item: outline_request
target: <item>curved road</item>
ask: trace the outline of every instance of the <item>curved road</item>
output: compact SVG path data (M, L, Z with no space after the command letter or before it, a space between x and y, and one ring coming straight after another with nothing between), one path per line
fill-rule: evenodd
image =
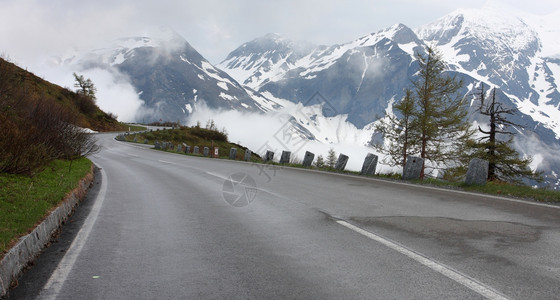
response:
M103 149L91 158L100 169L96 186L61 233L59 241L45 252L10 295L14 299L248 299L281 298L318 299L509 299L551 299L560 296L560 210L557 206L543 205L416 186L383 180L180 155L153 150L141 145L116 142L113 134L99 134L99 141Z

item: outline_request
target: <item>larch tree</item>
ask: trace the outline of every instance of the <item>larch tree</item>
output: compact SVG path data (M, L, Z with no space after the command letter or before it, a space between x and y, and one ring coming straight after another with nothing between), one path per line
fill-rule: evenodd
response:
M383 143L379 143L374 145L377 151L387 155L382 162L392 166L401 166L404 168L407 156L417 150L417 145L414 132L415 100L412 91L406 88L404 98L393 106L393 113L388 113L376 126L376 131L383 136Z
M96 94L97 90L95 86L90 78L85 79L83 75L78 75L75 73L73 73L76 82L73 86L77 88L76 93L87 97L94 101L96 100Z
M336 164L337 160L336 152L335 152L334 148L330 148L328 152L328 154L326 160L326 165L330 168L334 168Z
M440 53L431 47L427 47L425 55L417 52L415 56L419 64L419 70L417 78L413 81L416 103L415 116L417 140L419 144L419 156L424 159L424 165L421 172L421 178L425 177L425 162L429 160L434 168L443 168L457 165L461 163L461 158L465 156L468 142L474 133L467 119L468 111L467 103L459 92L463 85L463 81L446 73L447 67Z

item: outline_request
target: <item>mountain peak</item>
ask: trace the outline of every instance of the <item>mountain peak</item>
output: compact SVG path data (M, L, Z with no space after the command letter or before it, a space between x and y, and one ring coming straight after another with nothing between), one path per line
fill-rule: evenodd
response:
M163 26L154 27L144 30L140 35L121 38L113 41L112 48L122 48L131 49L145 47L152 47L156 48L160 47L167 48L178 48L184 46L187 41L171 27Z
M282 40L286 39L285 36L282 35L278 33L269 33L260 38L260 39L275 40Z
M514 9L507 11L501 11L491 2L486 8L480 9L459 9L439 19L434 22L420 27L415 30L419 38L428 41L437 41L439 45L449 44L453 38L472 36L480 41L486 41L496 48L506 48L510 51L518 51L530 49L537 52L540 42L537 32L520 17L512 13Z

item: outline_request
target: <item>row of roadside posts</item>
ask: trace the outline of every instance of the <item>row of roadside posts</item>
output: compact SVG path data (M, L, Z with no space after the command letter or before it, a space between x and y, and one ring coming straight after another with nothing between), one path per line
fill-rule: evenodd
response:
M465 180L465 183L469 185L481 185L485 184L487 179L489 166L488 161L476 158L470 161ZM409 156L406 161L402 177L403 180L412 180L420 178L423 162L422 158L413 156ZM177 145L176 151L185 153L200 154L207 157L219 157L219 151L216 146L211 156L209 147L202 147L202 154L199 146L194 146L191 152L191 146L184 144ZM363 163L360 175L374 175L378 164L378 156L368 152ZM349 158L346 154L340 154L335 165L335 169L339 171L344 171ZM315 157L314 153L306 151L303 160L302 166L307 168L311 167ZM175 148L173 144L169 142L163 142L155 141L155 149L159 149L166 150ZM291 156L291 151L283 151L279 161L280 164L289 164ZM268 150L263 159L265 163L273 161L275 152ZM231 147L228 159L234 160L237 159L238 148ZM246 149L243 158L244 161L250 161L252 154L251 150Z

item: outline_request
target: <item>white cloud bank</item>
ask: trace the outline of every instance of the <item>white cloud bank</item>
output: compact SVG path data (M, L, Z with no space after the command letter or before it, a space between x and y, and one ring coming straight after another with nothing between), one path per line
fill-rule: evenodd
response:
M346 116L338 116L333 118L317 117L322 124L320 128L316 128L312 125L307 127L316 137L321 138L329 137L331 143L314 140L305 140L292 134L293 127L289 122L289 116L300 116L301 105L291 104L278 111L265 114L218 110L209 109L204 105L197 105L192 115L187 118L186 122L187 126L195 126L199 121L202 126L206 125L209 120L213 120L219 129L225 128L230 141L244 146L263 157L267 150L275 151L275 162L279 159L283 150L292 151L292 158L302 161L306 150L315 154L315 159L321 154L325 159L330 148L334 149L337 155L341 153L350 157L346 167L347 170L360 171L365 158L368 153L379 155L373 148L365 146L364 140L369 140L371 133L359 129L345 121ZM377 172L385 173L392 172L401 172L400 168L392 168L378 164ZM306 113L316 108L305 107Z

